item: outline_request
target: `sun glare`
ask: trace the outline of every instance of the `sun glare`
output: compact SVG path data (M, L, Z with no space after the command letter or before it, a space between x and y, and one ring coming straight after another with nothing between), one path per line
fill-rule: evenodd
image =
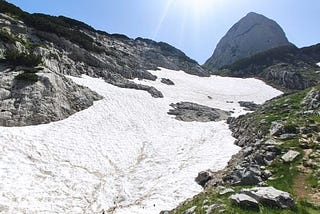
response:
M196 13L203 13L207 11L213 3L213 2L217 0L176 0L178 1L180 6L183 7L184 7L190 11L192 11Z

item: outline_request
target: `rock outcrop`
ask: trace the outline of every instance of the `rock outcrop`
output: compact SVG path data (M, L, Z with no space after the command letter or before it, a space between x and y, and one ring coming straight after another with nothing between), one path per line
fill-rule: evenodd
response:
M234 25L220 41L217 46L214 52L212 57L208 59L204 65L204 67L210 70L217 68L221 68L225 66L230 65L235 62L241 59L249 57L253 55L273 48L290 44L286 37L284 32L278 24L274 21L265 17L265 16L255 13L251 12Z
M313 88L307 95L303 100L301 104L303 107L303 111L307 112L308 113L313 113L319 116L320 116L320 90L317 88Z
M25 71L0 72L0 126L21 126L43 124L64 119L77 112L85 109L91 106L93 102L103 98L101 96L87 88L76 84L71 80L62 75L51 72L46 69L32 75L37 75L39 81L31 82L27 79L18 79L17 76Z
M169 105L175 109L170 109L168 113L170 115L175 115L177 120L179 120L187 122L195 121L199 122L203 122L218 121L227 119L230 115L230 113L222 110L209 107L189 102L180 102L176 104L173 104Z

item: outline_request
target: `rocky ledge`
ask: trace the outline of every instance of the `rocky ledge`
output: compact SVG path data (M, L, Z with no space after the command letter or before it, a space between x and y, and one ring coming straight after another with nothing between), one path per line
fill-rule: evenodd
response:
M225 169L218 171L207 170L199 173L195 180L200 185L204 187L203 192L184 202L168 213L186 213L190 214L201 213L244 213L260 211L262 213L303 213L306 209L308 213L320 213L320 207L320 115L320 85L313 88L276 98L260 106L255 112L235 118L229 118L228 123L238 146L242 147L239 153L233 156Z
M227 119L230 115L230 112L228 112L218 109L205 106L194 103L188 102L178 102L180 103L173 104L173 102L170 106L174 109L170 109L168 113L170 115L175 115L175 119L182 121L189 122L195 121L199 122L203 122L218 121Z

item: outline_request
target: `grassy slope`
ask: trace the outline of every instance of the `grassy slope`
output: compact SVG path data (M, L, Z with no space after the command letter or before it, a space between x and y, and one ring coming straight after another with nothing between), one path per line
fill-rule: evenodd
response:
M302 167L305 160L303 157L304 151L301 147L299 140L302 136L300 133L295 139L284 141L280 147L284 150L293 149L300 152L301 154L293 163L284 163L280 160L280 156L274 161L272 165L267 167L273 174L274 180L268 180L267 184L276 188L290 193L296 201L296 206L291 210L284 210L260 206L260 213L282 213L287 214L302 213L311 214L320 213L320 207L314 204L318 204L320 202L310 197L309 194L320 190L319 182L318 178L314 172L320 168L308 169L307 172L298 169ZM271 122L279 120L284 120L286 124L291 126L302 127L308 124L309 119L315 120L318 123L320 123L320 117L314 115L304 116L300 116L297 113L301 111L301 102L310 89L308 89L301 92L285 96L274 100L266 104L254 113L246 115L244 118L251 123L252 126L257 126L263 118L268 122L258 128L264 132L267 135ZM229 194L223 196L219 195L215 189L208 189L179 206L176 210L169 212L172 213L182 213L190 207L197 206L196 214L197 213L201 214L206 212L203 206L204 201L208 200L210 204L224 204L225 213L257 213L257 211L242 209L231 204L230 200L227 198L231 195ZM313 151L319 151L319 143L312 146ZM239 186L234 189L239 190L247 186Z

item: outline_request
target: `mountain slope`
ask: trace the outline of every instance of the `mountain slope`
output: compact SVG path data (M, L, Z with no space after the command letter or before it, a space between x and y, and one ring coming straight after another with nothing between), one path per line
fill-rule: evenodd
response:
M149 68L153 70L163 67L175 70L183 70L188 73L200 76L210 76L207 72L199 66L197 62L187 57L184 53L168 44L140 38L131 39L123 35L108 33L96 30L82 22L61 16L57 17L41 14L30 14L5 1L0 1L0 59L0 75L2 79L8 78L13 81L7 82L0 81L2 85L6 85L4 95L0 97L1 103L10 103L1 105L0 121L10 120L10 124L2 121L0 125L34 125L63 119L78 111L88 107L99 97L93 92L83 91L88 89L75 86L77 91L82 91L77 94L72 92L72 87L64 87L65 91L61 91L57 88L41 87L48 84L43 82L41 76L46 73L54 79L60 79L60 86L64 84L61 75L79 76L85 74L94 77L101 77L107 82L120 87L148 91L153 97L160 98L164 96L156 88L136 83L130 80L137 78L154 80L158 77L148 72ZM19 97L25 97L26 91L32 90L37 96L26 96L26 98L37 103L46 102L40 97L46 97L46 101L53 100L57 97L72 94L75 96L69 99L70 103L59 103L55 105L39 105L35 108L20 104ZM24 90L12 90L15 86L19 77L24 83L20 85ZM21 112L28 112L28 114L21 114ZM84 101L78 103L77 99ZM57 84L50 84L56 86ZM84 94L89 96L82 96Z
M212 70L226 66L231 64L241 59L249 57L253 55L273 48L290 44L286 37L284 32L278 24L274 21L265 17L265 16L255 13L251 12L234 25L231 28L226 34L219 42L213 54L206 62L203 66L208 70Z

